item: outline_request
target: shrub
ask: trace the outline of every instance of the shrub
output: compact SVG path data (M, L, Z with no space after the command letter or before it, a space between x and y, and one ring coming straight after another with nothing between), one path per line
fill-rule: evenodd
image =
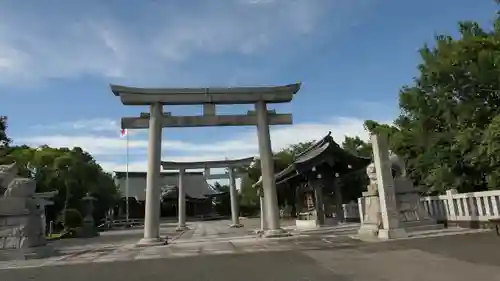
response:
M60 214L58 220L58 222L62 223L65 229L76 228L82 226L83 220L83 219L80 213L77 209L67 209L64 213L64 209ZM64 223L64 214L66 215L66 220Z

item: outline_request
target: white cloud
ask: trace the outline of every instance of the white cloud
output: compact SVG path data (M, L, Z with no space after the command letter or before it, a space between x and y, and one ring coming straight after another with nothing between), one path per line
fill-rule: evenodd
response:
M258 155L257 137L255 133L240 133L227 140L210 143L197 143L168 139L163 141L163 158L172 161L192 161L215 160L227 158L234 159ZM369 137L363 126L364 120L354 118L336 117L324 122L310 123L301 123L283 127L271 127L271 138L273 150L276 151L295 143L321 139L331 130L332 137L340 144L346 136L358 136L365 140ZM16 142L35 146L45 144L56 147L71 147L78 146L91 153L98 159L107 159L99 162L108 171L125 169L125 141L118 137L108 137L100 136L94 132L92 135L73 136L72 134L64 135L38 136L26 138L15 137ZM129 152L135 156L141 156L139 160L129 163L129 171L142 171L146 170L147 135L145 134L129 139Z
M121 128L117 121L104 118L96 118L92 119L88 119L80 120L72 122L64 122L55 124L47 125L37 125L32 128L42 131L51 130L79 130L90 131L103 132L105 131L114 132L117 134L120 132Z
M366 0L340 1L314 0L244 0L213 1L200 0L184 8L180 3L173 5L170 1L145 3L129 16L120 18L115 11L124 8L105 5L99 1L86 1L78 7L60 5L61 12L56 14L52 9L42 5L30 13L13 6L0 4L2 22L0 26L0 84L39 81L51 78L65 78L86 75L104 76L111 79L126 79L130 83L141 81L184 81L192 72L192 68L183 72L180 64L194 56L226 54L254 54L273 48L281 50L304 34L308 34L318 27L326 15L345 18L336 24L348 28L355 13L345 14ZM71 9L66 14L63 9Z

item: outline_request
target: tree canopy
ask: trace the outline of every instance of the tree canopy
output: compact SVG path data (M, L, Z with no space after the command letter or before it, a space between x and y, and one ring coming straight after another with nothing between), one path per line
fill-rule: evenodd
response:
M424 46L420 51L422 61L418 67L420 74L414 80L414 84L402 87L399 97L400 116L396 119L393 126L379 124L373 121L367 121L364 126L370 131L385 134L389 137L391 149L406 159L410 177L426 193L441 193L448 188L456 188L462 192L497 188L500 177L498 146L500 101L500 20L498 14L491 28L483 28L478 23L470 21L458 23L459 35L456 39L448 35L436 36L434 44Z
M255 188L252 187L259 179L261 175L261 167L260 162L258 159L254 164L244 171L248 175L242 179L241 186L241 201L242 209L254 209L258 208L259 203L259 199L256 192ZM284 169L290 165L295 159L297 155L304 151L314 143L314 141L307 142L302 142L295 144L293 144L285 148L274 154L274 158L275 170L276 173ZM282 196L278 198L281 203Z
M413 84L402 87L399 94L399 102L400 114L392 125L378 123L372 120L365 121L365 129L370 132L385 135L389 140L390 149L405 159L410 177L423 193L432 194L443 193L446 189L455 188L461 192L476 191L499 188L500 179L500 18L498 12L491 27L481 27L477 22L467 21L458 23L459 36L437 35L433 43L425 45L419 50L421 62L418 66L419 74L414 80ZM372 157L371 145L358 137L346 137L342 145L344 149L356 155ZM363 170L339 179L341 185L353 192L353 198L366 186L366 177ZM255 182L260 174L259 170L250 171L250 182ZM281 151L288 157L287 162L294 158L288 152Z
M72 149L64 148L53 148L46 146L35 148L24 145L20 146L9 146L3 148L4 155L0 155L0 162L4 164L16 162L18 166L20 176L32 178L37 181L37 192L59 191L58 195L54 199L54 206L49 207L47 219L54 220L63 209L68 208L83 210L82 199L88 192L97 199L94 210L96 219L102 218L107 210L114 206L119 197L117 188L111 175L102 170L101 166L97 164L94 158L88 153L77 147ZM10 143L10 140L5 133L6 123L6 118L0 118L0 137Z

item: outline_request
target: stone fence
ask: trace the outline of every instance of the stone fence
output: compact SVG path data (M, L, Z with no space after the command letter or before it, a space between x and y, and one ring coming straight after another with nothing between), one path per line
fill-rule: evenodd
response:
M456 225L466 227L481 227L488 226L488 220L495 218L500 218L500 190L465 193L457 193L456 190L448 190L445 195L421 197L421 202L430 215L440 222L449 225ZM361 198L358 198L358 203L351 203L343 205L345 217L351 220L357 220L364 215L364 207Z
M360 217L358 205L354 202L352 202L348 204L343 204L342 206L345 220L348 221L354 222L358 222L360 221Z

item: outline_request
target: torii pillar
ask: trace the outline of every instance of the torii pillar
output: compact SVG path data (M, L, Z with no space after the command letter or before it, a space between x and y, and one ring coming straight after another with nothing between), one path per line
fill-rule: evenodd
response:
M149 131L148 138L148 170L146 178L146 190L144 232L144 236L139 243L144 244L148 244L161 243L159 236L160 204L160 197L161 191L159 187L160 183L159 180L161 169L161 153L162 131L161 119L163 114L162 109L163 106L159 103L154 103L150 105Z
M236 187L236 181L234 168L230 167L228 170L229 179L230 195L231 211L232 223L229 227L237 228L242 226L242 224L240 224L239 217L239 202L238 193Z
M185 174L185 170L183 169L179 169L178 180L178 225L176 229L178 231L183 231L187 229L186 222L186 195L184 183Z

